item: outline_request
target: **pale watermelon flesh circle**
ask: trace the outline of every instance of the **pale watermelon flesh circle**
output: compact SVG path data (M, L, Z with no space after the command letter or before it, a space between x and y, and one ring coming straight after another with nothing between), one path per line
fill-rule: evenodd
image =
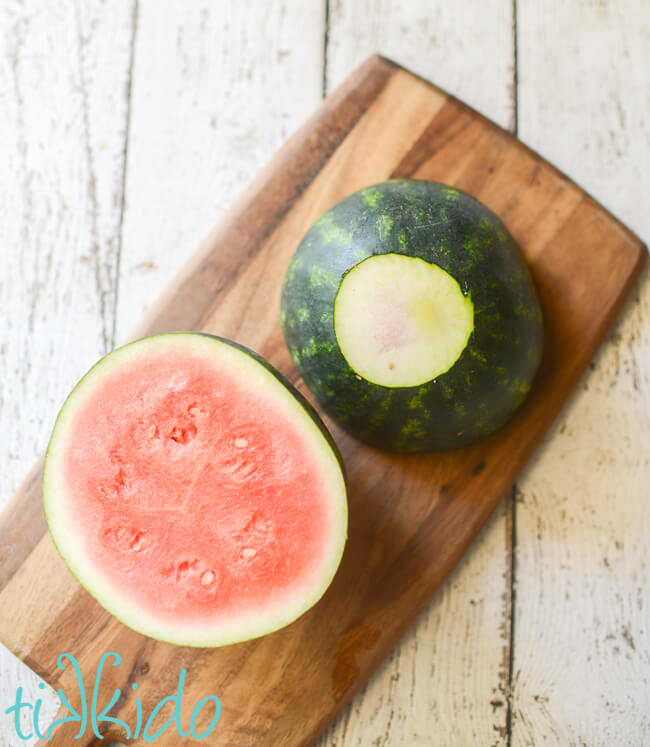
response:
M344 276L336 297L334 309L334 328L341 352L353 370L367 381L387 387L408 387L423 384L434 379L451 368L466 347L474 326L474 313L472 300L464 295L457 280L440 267L416 257L388 253L365 258Z
M159 639L189 645L220 645L261 635L289 623L320 599L338 567L346 538L347 508L343 475L333 446L292 391L255 357L219 339L196 334L171 334L147 338L119 349L100 361L79 383L60 412L48 450L44 475L44 508L54 542L76 577L108 610L132 628Z

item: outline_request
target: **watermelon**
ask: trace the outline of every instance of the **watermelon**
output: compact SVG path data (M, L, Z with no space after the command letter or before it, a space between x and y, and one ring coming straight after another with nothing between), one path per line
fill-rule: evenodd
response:
M301 241L287 269L282 290L281 319L284 335L294 362L314 397L329 416L354 436L374 446L400 452L429 451L461 447L489 435L505 423L526 397L541 359L543 344L543 317L534 285L520 250L500 219L472 196L447 185L421 180L392 180L360 190L336 204L316 221Z
M69 395L57 419L46 454L43 478L44 510L51 536L63 559L81 584L112 614L133 629L154 638L188 646L218 646L260 636L290 623L318 601L332 580L341 558L348 530L346 489L339 452L315 411L281 375L253 352L224 339L193 333L175 333L144 338L113 351L92 368Z

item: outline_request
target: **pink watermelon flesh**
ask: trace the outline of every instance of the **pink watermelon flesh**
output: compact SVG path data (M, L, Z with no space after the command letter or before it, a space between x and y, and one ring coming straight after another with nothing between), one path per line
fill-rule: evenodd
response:
M332 460L323 458L323 443L305 435L305 423L283 399L270 396L266 381L252 381L230 361L176 344L128 358L101 377L67 421L58 457L65 511L80 542L80 552L104 586L135 603L144 615L173 630L213 629L239 622L244 632L249 621L277 614L309 592L332 562L333 542L341 528L332 499Z

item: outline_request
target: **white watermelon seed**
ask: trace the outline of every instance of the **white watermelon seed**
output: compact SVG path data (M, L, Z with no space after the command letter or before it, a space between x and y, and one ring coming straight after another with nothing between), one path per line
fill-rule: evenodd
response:
M210 585L215 579L215 575L212 571L208 570L201 575L200 579L201 585L206 586Z

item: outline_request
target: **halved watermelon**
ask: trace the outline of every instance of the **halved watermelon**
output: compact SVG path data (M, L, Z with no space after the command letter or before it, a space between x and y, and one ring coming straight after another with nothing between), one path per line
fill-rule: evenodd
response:
M176 333L145 338L115 350L94 366L70 394L57 418L46 456L43 480L44 509L51 535L62 557L78 580L106 609L131 628L155 638L182 645L218 646L263 635L288 624L317 602L331 582L341 558L347 533L346 489L338 450L316 413L282 376L253 352L224 339L193 333Z
M304 235L287 269L282 290L281 319L285 338L296 367L324 411L352 435L376 447L402 452L433 451L466 446L493 433L511 417L527 396L541 360L544 339L542 309L523 254L499 218L471 195L444 184L421 180L390 180L350 194L326 211Z

